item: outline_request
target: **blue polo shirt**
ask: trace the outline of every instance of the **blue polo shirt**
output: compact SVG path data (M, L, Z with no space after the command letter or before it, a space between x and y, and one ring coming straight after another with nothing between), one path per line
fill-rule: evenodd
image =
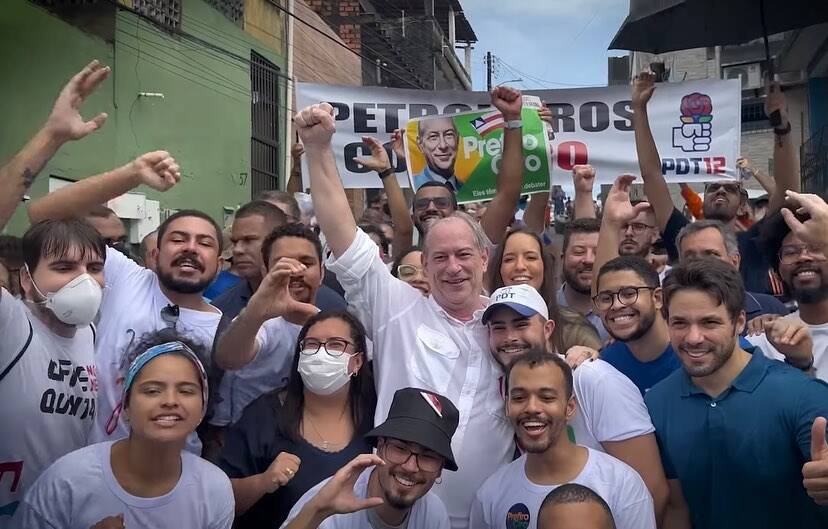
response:
M767 357L750 347L751 359L729 388L713 399L694 384L683 369L676 371L648 392L645 399L655 428L667 479L679 479L688 505L694 529L823 529L828 527L828 508L818 506L807 496L802 483L802 466L809 460L812 423L817 416L828 417L828 384L808 377L796 369Z
M673 349L672 345L668 345L662 354L654 360L647 362L641 362L632 353L625 342L617 341L601 350L601 358L612 365L631 380L643 395L657 384L682 366Z

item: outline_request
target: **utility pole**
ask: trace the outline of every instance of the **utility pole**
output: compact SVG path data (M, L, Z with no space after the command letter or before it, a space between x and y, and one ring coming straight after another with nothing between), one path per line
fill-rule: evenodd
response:
M486 56L487 78L487 91L491 93L492 87L492 69L493 71L492 62L492 56L491 52L487 52Z

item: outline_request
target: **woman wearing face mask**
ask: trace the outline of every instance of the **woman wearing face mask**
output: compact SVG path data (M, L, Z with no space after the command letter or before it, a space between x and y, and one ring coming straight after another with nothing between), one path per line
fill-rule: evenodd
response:
M125 376L123 402L130 429L129 437L116 441L93 444L62 457L43 473L27 494L21 508L21 521L23 529L49 527L68 529L119 529L136 527L206 529L230 529L234 515L234 500L230 483L226 476L212 464L184 450L186 439L203 418L208 396L207 377L194 345L169 328L143 338L129 355L130 367Z
M237 529L280 527L295 503L306 491L335 472L360 453L371 453L371 447L362 436L372 428L376 397L373 380L365 359L366 335L362 324L348 312L320 312L309 319L299 333L288 386L284 391L262 396L247 407L241 419L227 431L219 465L231 478L236 496Z
M104 242L91 225L82 220L43 221L30 227L22 239L24 265L20 272L24 300L15 299L6 289L0 289L0 401L5 403L0 410L0 462L11 477L0 489L0 525L11 519L11 527L16 526L18 505L33 482L56 459L87 444L88 433L93 424L97 387L94 351L94 330L91 325L101 303L105 249Z
M422 252L421 248L414 246L400 253L393 263L391 270L392 275L398 278L421 291L423 295L428 296L430 292L430 287L424 274L422 262Z

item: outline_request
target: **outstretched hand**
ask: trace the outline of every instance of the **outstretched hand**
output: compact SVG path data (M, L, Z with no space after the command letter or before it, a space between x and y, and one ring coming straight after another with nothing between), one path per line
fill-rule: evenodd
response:
M154 151L140 156L130 163L130 171L139 179L140 183L147 185L152 188L162 192L166 191L177 184L180 180L180 169L174 158L167 151Z
M643 71L634 78L633 83L631 99L633 108L645 108L654 93L655 87L655 74L648 71Z
M637 177L630 175L621 175L615 181L604 202L603 215L604 221L620 225L630 221L642 212L650 208L650 204L646 202L642 202L633 206L630 200L630 186Z
M380 497L358 498L354 493L354 486L361 473L366 469L373 466L386 464L381 458L374 454L360 454L346 465L336 472L332 478L323 486L312 500L313 506L326 516L337 514L345 514L376 507L384 503Z
M353 160L358 163L371 170L380 172L392 167L387 153L384 147L376 138L368 136L362 136L363 144L369 148L371 155L370 157L354 157Z
M104 66L95 59L72 78L64 87L56 100L51 113L44 127L55 141L64 142L80 139L99 129L107 119L107 113L101 113L86 122L80 114L80 108L85 101L108 76L111 71L109 67Z
M296 314L310 317L318 312L317 308L312 304L298 301L290 295L290 284L291 278L301 274L308 267L293 258L282 257L264 277L262 282L248 303L248 308L262 319L266 320L290 314Z
M786 190L786 205L780 212L793 233L799 238L807 243L822 246L828 244L828 204L816 194L804 194ZM794 212L801 214L806 214L810 217L803 222L796 218Z

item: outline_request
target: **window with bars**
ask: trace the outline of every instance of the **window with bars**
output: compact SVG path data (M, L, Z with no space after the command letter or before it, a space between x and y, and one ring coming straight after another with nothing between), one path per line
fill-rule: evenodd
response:
M251 187L252 196L256 196L260 191L278 189L279 165L279 112L278 67L256 52L251 51L250 69L251 81L251 102L252 124L251 151L251 172L252 176Z
M206 0L208 4L212 6L226 17L237 25L242 26L244 19L244 0Z
M181 8L182 0L133 0L133 9L139 13L170 29L180 29L181 25Z
M765 113L764 104L761 100L756 102L748 103L743 104L741 110L742 132L749 131L762 130L770 128L770 123Z

